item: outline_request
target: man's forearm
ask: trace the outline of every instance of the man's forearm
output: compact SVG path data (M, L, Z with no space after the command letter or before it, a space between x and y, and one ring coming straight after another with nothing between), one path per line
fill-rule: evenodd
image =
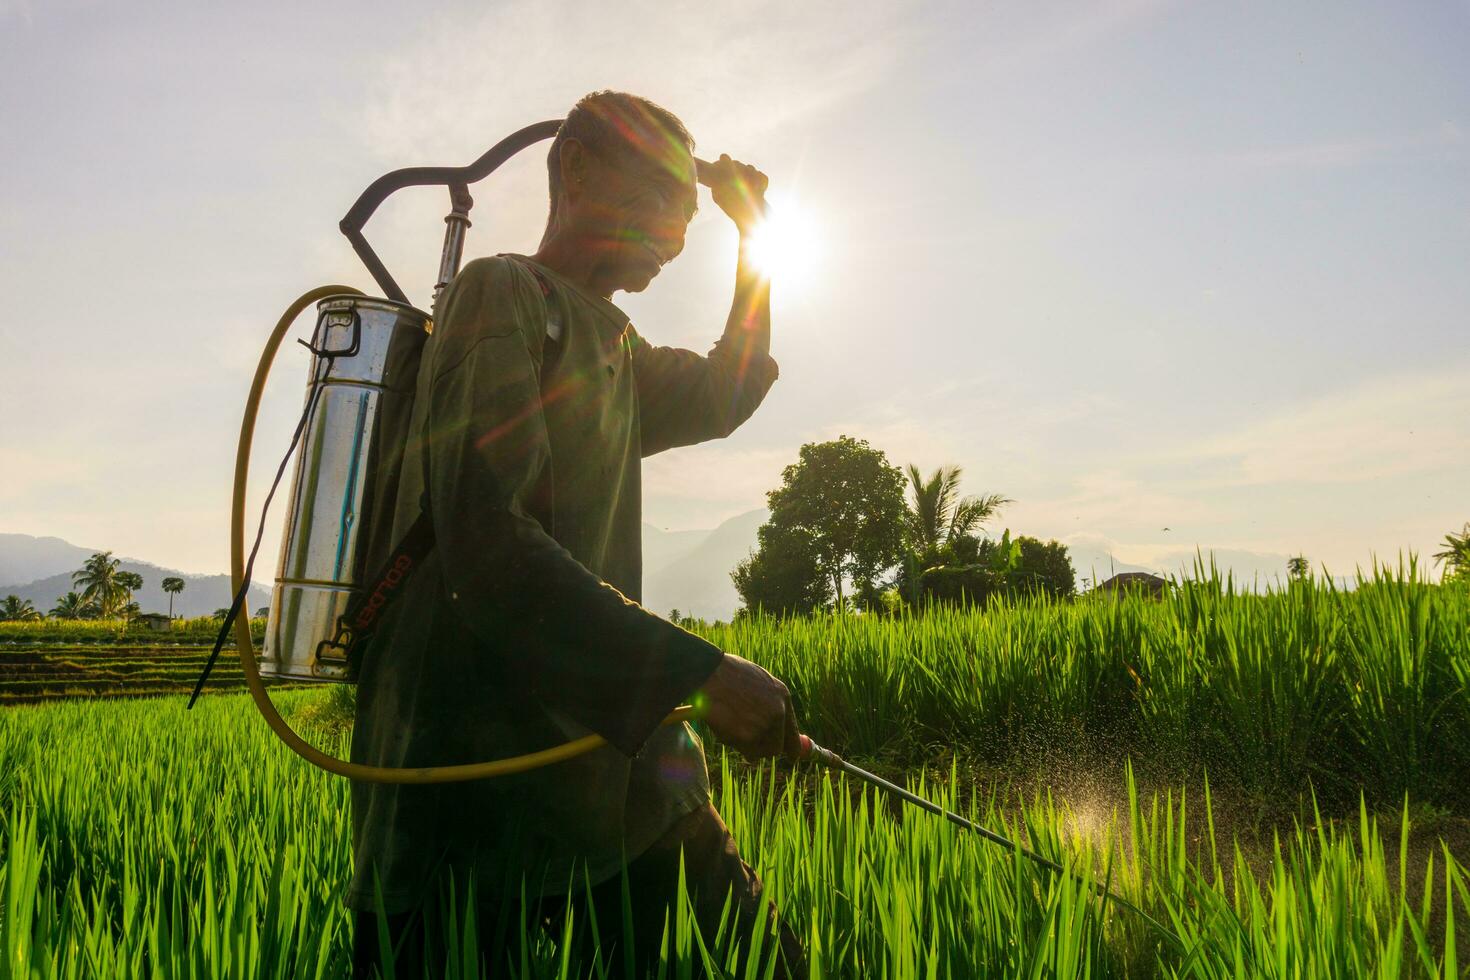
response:
M734 341L742 352L769 353L770 333L770 279L756 268L750 256L750 235L742 233L738 250L733 301L725 329L724 338Z

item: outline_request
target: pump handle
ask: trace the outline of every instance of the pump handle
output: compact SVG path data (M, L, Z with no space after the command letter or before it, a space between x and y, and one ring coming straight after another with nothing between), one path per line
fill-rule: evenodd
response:
M364 191L342 220L339 226L387 298L406 304L408 299L362 234L363 227L379 206L394 192L409 186L448 185L452 194L459 190L467 200L467 186L488 176L517 152L533 144L555 136L562 123L560 118L524 127L497 143L471 164L463 167L415 167L396 170L377 179Z

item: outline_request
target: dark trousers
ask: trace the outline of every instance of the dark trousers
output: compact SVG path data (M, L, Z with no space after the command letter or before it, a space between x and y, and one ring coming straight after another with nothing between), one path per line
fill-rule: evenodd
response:
M724 935L734 934L742 947L739 976L759 931L762 967L776 957L775 977L802 980L808 975L805 954L797 935L781 920L773 904L764 900L761 880L739 856L733 837L711 804L685 815L645 853L627 865L626 871L590 889L590 911L595 918L595 936L579 895L573 902L572 953L586 966L599 954L609 976L634 980L645 976L659 960L667 915L671 938L682 850L685 880L697 926L706 946L713 951L723 914L729 918ZM444 927L432 901L417 909L387 917L389 946L394 949L395 977L440 977L446 974L446 957L458 957L459 951L445 950ZM476 930L484 974L496 978L512 976L511 963L519 958L521 907L481 900L476 907ZM367 979L381 970L379 924L375 913L357 912L355 924L353 977ZM524 913L560 941L565 933L566 896L550 896ZM624 903L625 883L629 901Z

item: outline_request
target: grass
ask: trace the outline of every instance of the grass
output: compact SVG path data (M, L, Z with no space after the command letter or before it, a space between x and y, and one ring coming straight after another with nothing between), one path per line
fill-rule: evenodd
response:
M51 644L95 644L112 645L130 643L136 645L189 644L194 645L213 644L221 624L221 619L207 616L173 620L168 630L157 630L135 621L130 623L121 619L89 620L44 619L31 622L0 621L0 657L4 656L7 647L30 647ZM250 619L252 634L258 643L263 639L266 621L262 616Z
M1456 976L1463 960L1456 942L1470 923L1466 868L1446 849L1411 854L1409 818L1379 819L1365 807L1345 826L1323 820L1294 827L1261 858L1195 827L1211 802L1174 793L1141 797L1129 772L1114 774L1127 802L1115 812L1087 813L1041 795L1020 804L960 797L955 781L914 786L1110 886L1166 923L1185 943L1178 950L1135 918L1073 880L1040 873L1012 854L920 812L891 810L886 801L823 773L802 772L785 779L725 764L719 804L745 855L806 941L818 977L1096 976L1101 977ZM310 768L276 744L245 698L207 698L191 716L174 702L66 703L15 709L0 715L0 951L10 975L41 976L345 977L349 961L349 918L341 904L350 862L347 784ZM510 952L533 977L585 977L594 964L561 961L547 936L517 931ZM718 965L730 951L702 952L688 930L687 911L667 934L666 975L678 977L706 955ZM297 716L324 692L279 694L281 703ZM334 751L345 752L343 737L315 731ZM455 946L476 960L472 934Z
M831 616L777 623L761 619L702 629L715 643L760 662L789 682L805 727L819 741L890 774L913 773L919 790L1111 885L1178 933L1185 949L1163 943L1137 919L1069 879L1055 879L952 826L820 772L781 773L714 761L719 808L776 900L801 929L820 976L1420 977L1461 975L1470 897L1464 862L1470 840L1464 773L1470 771L1470 592L1418 581L1412 566L1362 577L1351 592L1313 581L1268 594L1241 594L1216 575L1158 602L1139 597L1054 604L1042 598L893 619ZM0 976L345 976L350 939L343 895L350 861L347 784L311 769L277 744L243 697L214 696L185 715L182 698L125 702L64 701L0 712ZM44 642L0 649L0 674L51 685L59 664L93 672L101 690L168 688L204 650L140 650L141 642ZM346 756L351 688L278 692L278 701L328 749ZM595 964L562 961L548 936L518 931L509 949L527 977L595 976ZM682 976L704 956L723 963L728 951L700 951L684 915L668 932L667 976ZM477 956L472 934L453 938L469 963Z
M1379 570L1347 592L1325 581L1297 583L1282 592L1243 594L1215 575L1160 602L1138 597L1057 603L1043 597L973 609L939 609L897 619L829 615L777 623L759 619L702 630L715 644L759 662L789 684L805 728L819 741L894 771L946 764L957 750L966 763L982 767L1038 766L1079 759L1091 765L1132 762L1152 778L1196 780L1207 770L1219 786L1260 801L1293 800L1309 785L1334 809L1352 808L1362 790L1373 805L1392 805L1405 796L1465 813L1470 807L1464 773L1470 772L1470 590L1421 583L1411 569Z

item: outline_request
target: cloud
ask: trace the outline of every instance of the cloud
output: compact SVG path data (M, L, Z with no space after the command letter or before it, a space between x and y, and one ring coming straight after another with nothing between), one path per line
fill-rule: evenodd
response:
M776 130L878 83L893 66L906 34L897 9L874 2L753 3L738 5L632 3L600 4L511 0L472 16L439 16L396 55L387 56L378 89L366 103L370 145L387 160L457 160L470 148L476 154L497 137L538 119L559 117L585 92L608 87L633 91L665 103L684 118L701 143Z
M1175 448L1169 456L1176 463L1199 467L1210 485L1246 486L1288 483L1343 484L1423 474L1466 464L1470 457L1470 387L1465 384L1470 365L1458 365L1450 370L1393 374L1287 408L1273 418Z
M1014 13L1023 14L1013 23L1007 23L996 15L1002 8L987 11L986 32L988 41L983 57L977 59L977 68L995 74L1008 74L1034 67L1050 71L1079 52L1105 43L1152 20L1173 4L1168 0L1118 0L1105 3L1053 3L1022 5L1013 8Z

